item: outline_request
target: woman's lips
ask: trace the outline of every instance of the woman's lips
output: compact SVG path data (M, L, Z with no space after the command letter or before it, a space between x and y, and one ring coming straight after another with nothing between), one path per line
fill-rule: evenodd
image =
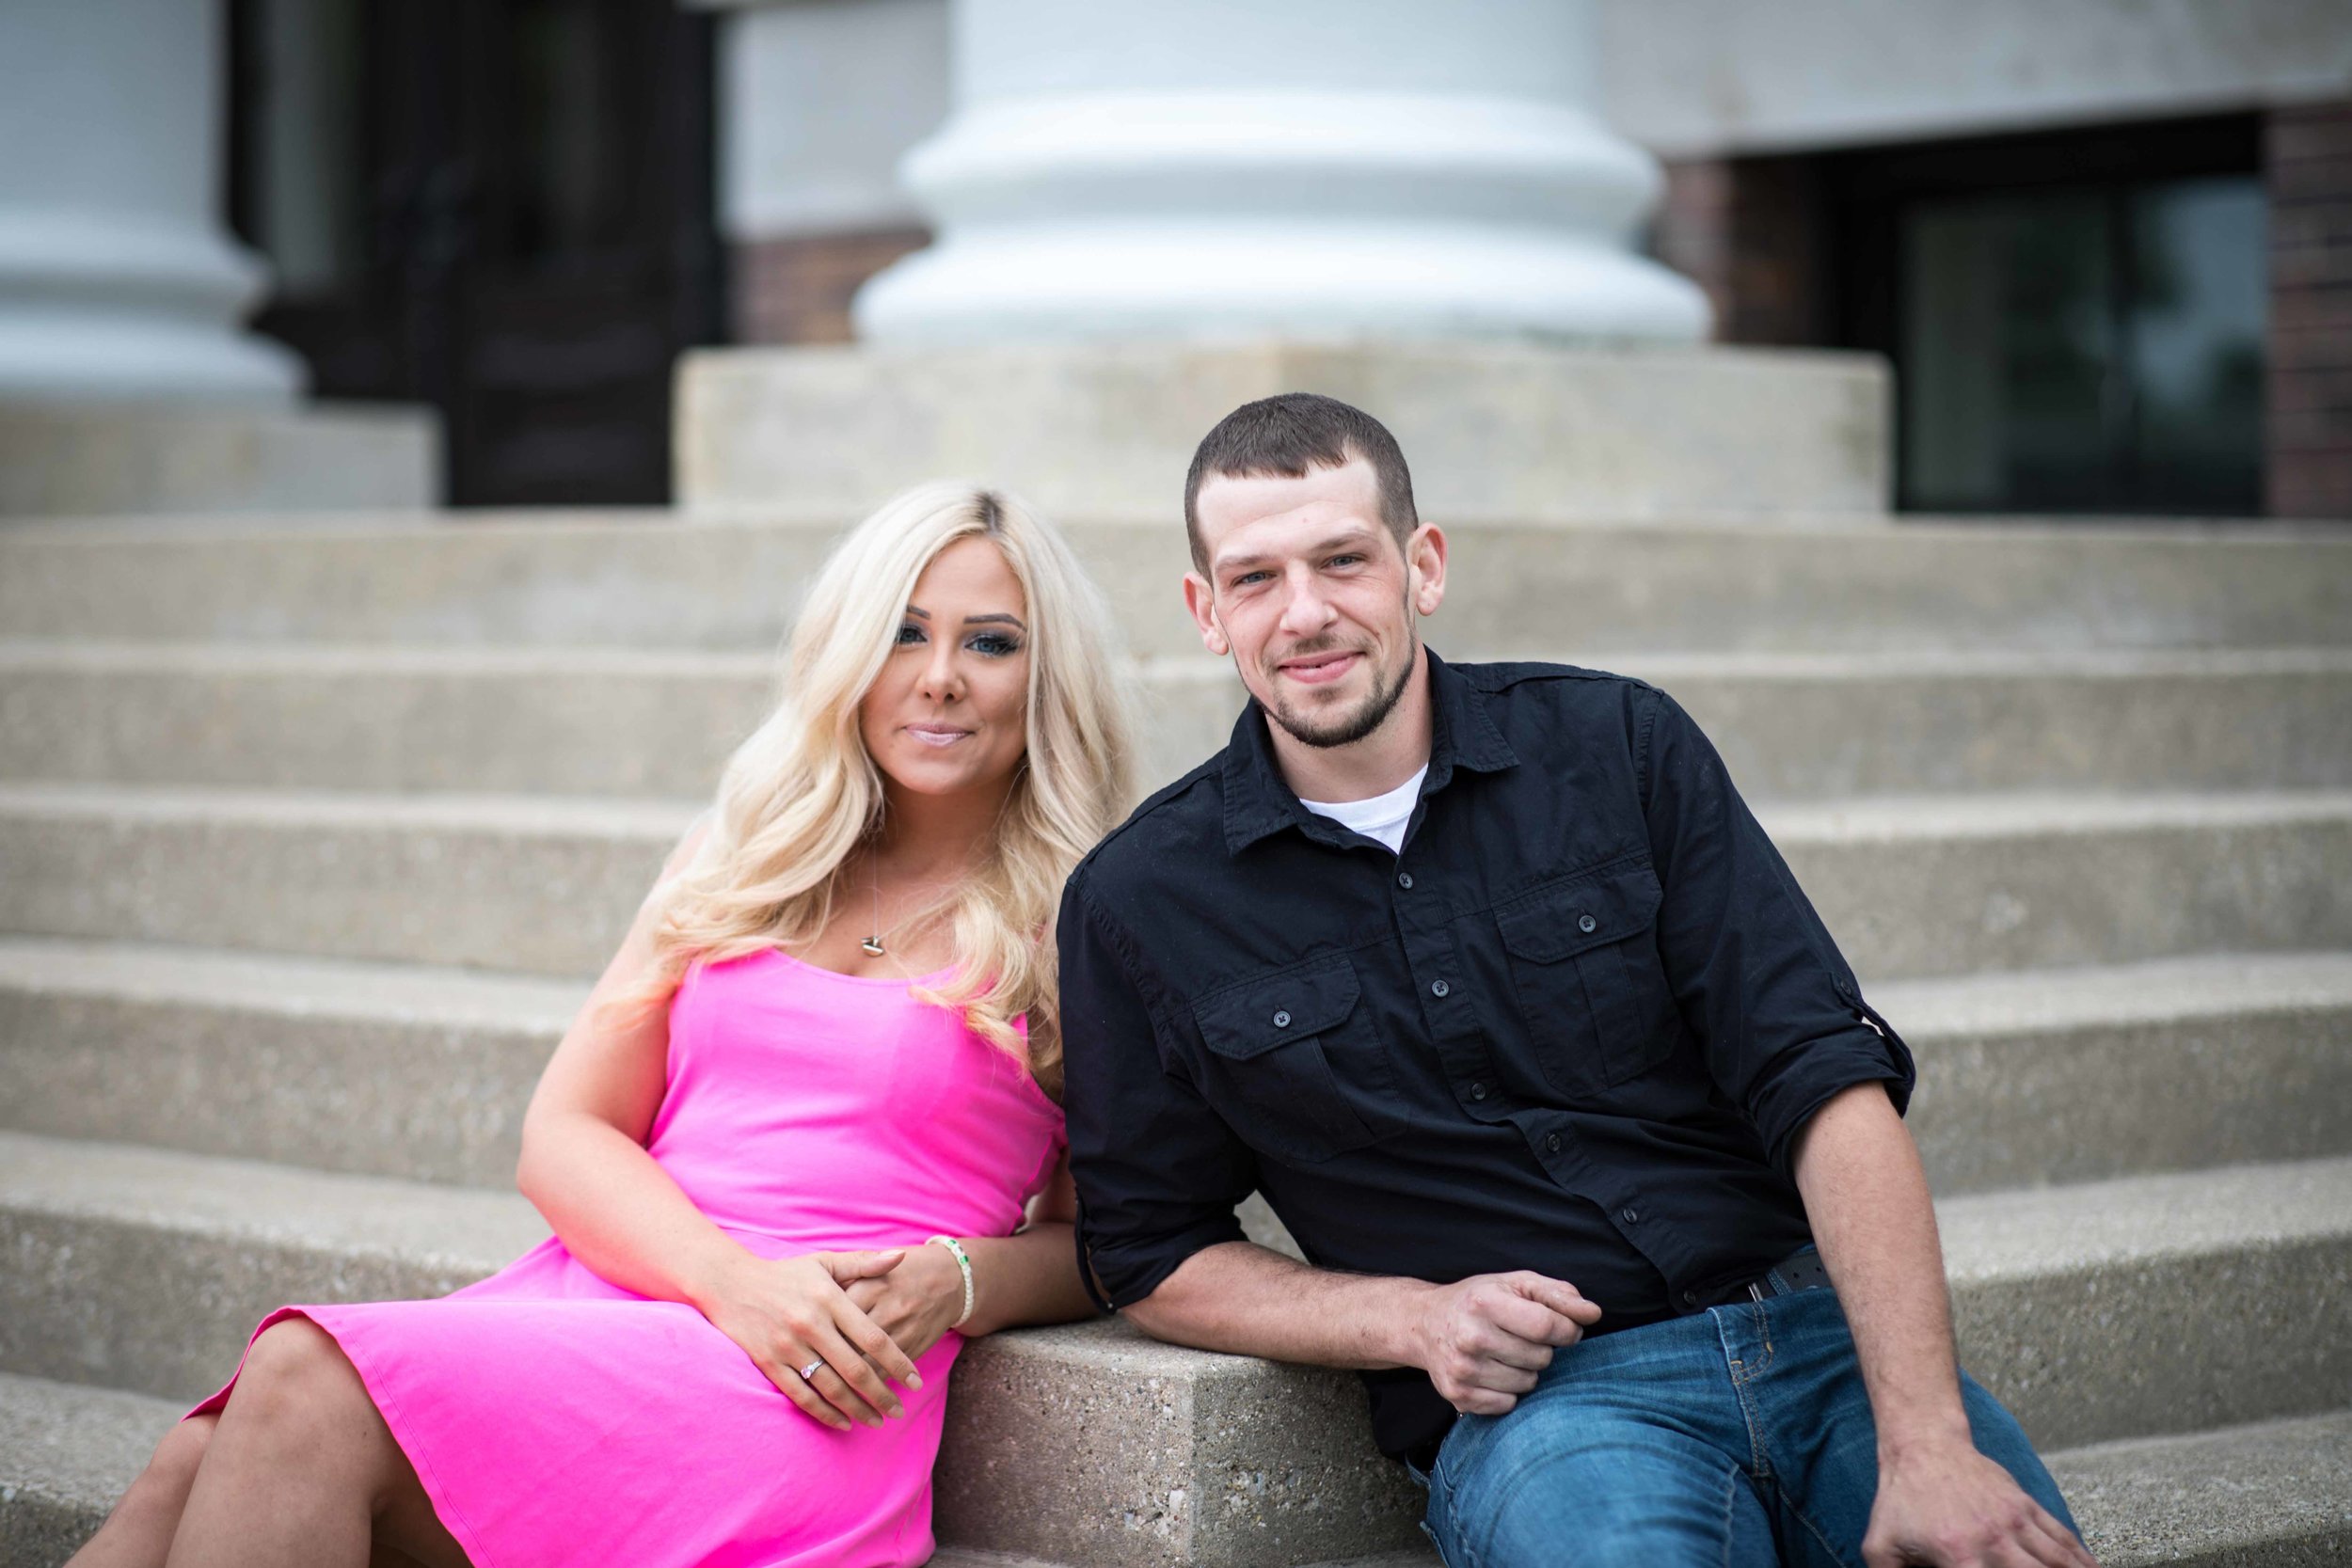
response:
M947 747L969 736L972 731L943 726L910 725L905 727L908 734L921 743L935 747Z
M1281 662L1278 667L1284 676L1307 685L1327 684L1339 678L1352 669L1355 662L1363 657L1359 651L1349 650Z

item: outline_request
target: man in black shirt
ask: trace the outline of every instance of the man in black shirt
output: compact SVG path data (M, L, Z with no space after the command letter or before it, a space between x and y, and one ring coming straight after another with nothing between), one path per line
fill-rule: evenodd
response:
M1083 1264L1108 1305L1170 1341L1364 1370L1376 1441L1431 1486L1428 1529L1455 1564L1555 1561L1663 1562L2090 1563L2054 1484L2008 1414L1955 1368L1940 1248L1921 1165L1899 1118L1914 1069L1697 728L1665 694L1632 679L1547 664L1450 666L1422 645L1417 626L1443 598L1447 541L1415 515L1406 462L1377 421L1333 400L1295 393L1241 407L1203 440L1185 490L1195 565L1184 591L1208 649L1232 657L1253 699L1224 752L1149 800L1073 875L1058 921L1069 1117ZM1305 1265L1244 1241L1232 1208L1261 1190L1310 1260Z

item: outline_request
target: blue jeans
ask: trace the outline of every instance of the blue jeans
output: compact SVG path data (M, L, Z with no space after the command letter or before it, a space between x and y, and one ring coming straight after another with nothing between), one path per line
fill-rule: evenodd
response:
M1425 1526L1450 1568L1580 1568L1616 1564L1763 1568L1781 1563L1857 1568L1878 1481L1874 1425L1845 1319L1834 1291L1817 1289L1606 1335L1563 1351L1509 1414L1461 1418L1444 1440L1431 1472ZM2026 1493L2071 1528L2075 1525L2056 1485L2011 1416L1963 1373L1963 1396L1978 1449L2008 1469Z

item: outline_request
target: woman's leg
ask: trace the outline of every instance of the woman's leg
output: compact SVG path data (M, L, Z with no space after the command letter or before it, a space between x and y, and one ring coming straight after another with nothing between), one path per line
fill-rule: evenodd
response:
M329 1335L305 1319L289 1317L257 1338L194 1476L168 1554L170 1568L323 1568L336 1563L363 1568L380 1543L431 1568L466 1568L464 1552L440 1524L406 1460L358 1375Z
M207 1414L182 1421L162 1440L145 1469L134 1481L99 1529L69 1561L67 1568L162 1568L217 1417Z

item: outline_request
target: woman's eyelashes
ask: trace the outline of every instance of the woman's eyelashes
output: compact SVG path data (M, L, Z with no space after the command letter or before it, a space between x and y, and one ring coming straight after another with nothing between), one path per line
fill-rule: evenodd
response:
M1021 640L1016 636L1003 631L984 630L973 634L963 644L966 648L989 657L1004 657L1019 652L1022 646ZM916 645L929 641L926 629L917 623L908 622L900 626L896 641L900 646Z

